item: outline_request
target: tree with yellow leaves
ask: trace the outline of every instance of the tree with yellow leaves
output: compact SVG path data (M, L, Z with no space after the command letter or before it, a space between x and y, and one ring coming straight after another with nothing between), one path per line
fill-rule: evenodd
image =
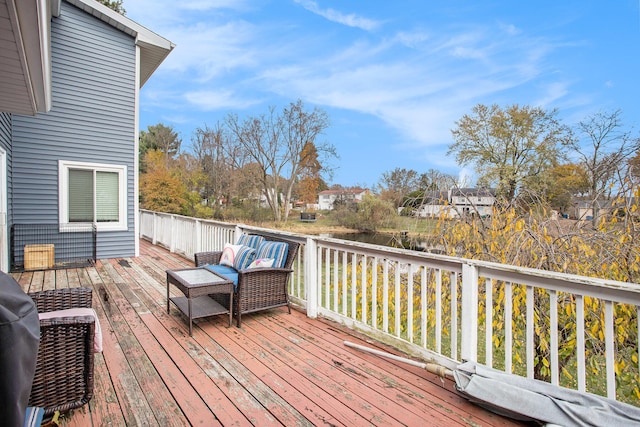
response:
M300 176L298 184L298 191L299 199L307 205L314 204L317 200L319 188L324 184L321 175L323 168L319 160L317 148L312 141L308 141L304 146L300 154Z
M497 105L488 106L480 104L473 108L472 114L466 114L455 123L456 127L451 131L454 141L449 147L448 154L453 154L461 166L474 166L479 177L479 183L488 188L496 188L499 195L508 202L512 202L525 183L534 179L556 164L560 156L562 145L571 139L571 132L567 127L561 124L557 118L557 111L546 111L537 107L513 105L503 108Z
M626 205L622 202L629 197L619 199L619 210L601 217L595 230L581 221L563 221L533 214L521 215L512 207L502 210L495 210L491 218L465 217L456 220L441 218L432 243L443 249L449 255L468 258L633 283L640 283L640 229L636 226L640 221L636 204ZM640 377L637 370L624 370L628 366L638 366L637 307L617 303L614 308L616 340L615 368L618 382L619 398L636 404L640 403ZM561 382L570 386L576 379L576 303L573 295L560 293L557 297L559 350L559 364L562 375ZM597 393L599 385L597 379L603 370L604 356L604 301L597 298L585 297L584 325L587 356L591 378L586 386ZM537 287L534 292L535 364L535 377L544 380L550 380L550 300L546 290ZM524 312L526 303L526 286L515 285L512 292L514 361L517 367L524 350L521 346L525 341L525 318L517 313ZM493 289L493 320L496 331L501 331L504 313L505 286L513 285L495 282ZM494 351L504 348L504 334L499 332L494 335ZM484 298L480 297L480 320L488 321L484 317ZM634 200L638 200L640 194L636 191Z
M140 175L140 203L142 208L157 211L171 213L182 214L184 205L187 201L185 197L187 191L185 186L181 179L167 167L165 155L162 151L156 150L150 150L145 155L146 172Z

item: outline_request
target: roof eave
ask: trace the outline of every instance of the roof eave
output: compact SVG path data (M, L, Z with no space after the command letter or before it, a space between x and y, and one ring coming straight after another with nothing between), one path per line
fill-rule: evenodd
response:
M51 5L50 0L36 0L32 1L16 0L7 0L6 4L12 40L8 39L9 47L16 55L14 64L18 64L19 73L15 73L13 79L18 78L14 83L4 83L13 88L2 94L7 104L3 103L0 110L16 114L35 115L39 112L45 112L51 109L51 46L50 39ZM7 73L4 78L11 79Z

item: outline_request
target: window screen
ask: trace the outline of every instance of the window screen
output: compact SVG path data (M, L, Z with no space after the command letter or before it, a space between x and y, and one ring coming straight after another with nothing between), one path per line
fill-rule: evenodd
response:
M119 193L118 173L97 171L96 174L96 222L119 222Z
M69 199L69 222L118 222L120 209L119 202L119 174L115 172L96 171L84 169L69 169Z
M94 222L93 207L93 171L89 170L69 169L69 222Z

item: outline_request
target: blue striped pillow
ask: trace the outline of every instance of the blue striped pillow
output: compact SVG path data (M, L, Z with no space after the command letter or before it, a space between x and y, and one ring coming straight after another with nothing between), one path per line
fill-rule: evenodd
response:
M248 246L242 246L237 252L234 260L233 267L237 270L243 270L249 267L250 264L252 263L256 256L256 251L252 248Z
M243 233L238 240L237 244L242 245L248 246L256 250L257 250L260 244L264 241L264 237L263 236L255 235L251 235L244 233Z
M267 258L274 259L273 266L280 268L284 267L287 257L288 253L288 244L283 242L265 241L260 244L256 253L256 259Z

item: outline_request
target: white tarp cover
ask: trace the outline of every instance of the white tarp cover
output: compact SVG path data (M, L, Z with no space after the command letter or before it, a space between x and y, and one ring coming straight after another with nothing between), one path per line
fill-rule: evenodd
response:
M640 408L600 396L556 386L546 382L505 373L473 362L467 362L458 366L453 372L457 389L471 401L492 411L519 420L555 424L562 426L621 426L640 425Z

